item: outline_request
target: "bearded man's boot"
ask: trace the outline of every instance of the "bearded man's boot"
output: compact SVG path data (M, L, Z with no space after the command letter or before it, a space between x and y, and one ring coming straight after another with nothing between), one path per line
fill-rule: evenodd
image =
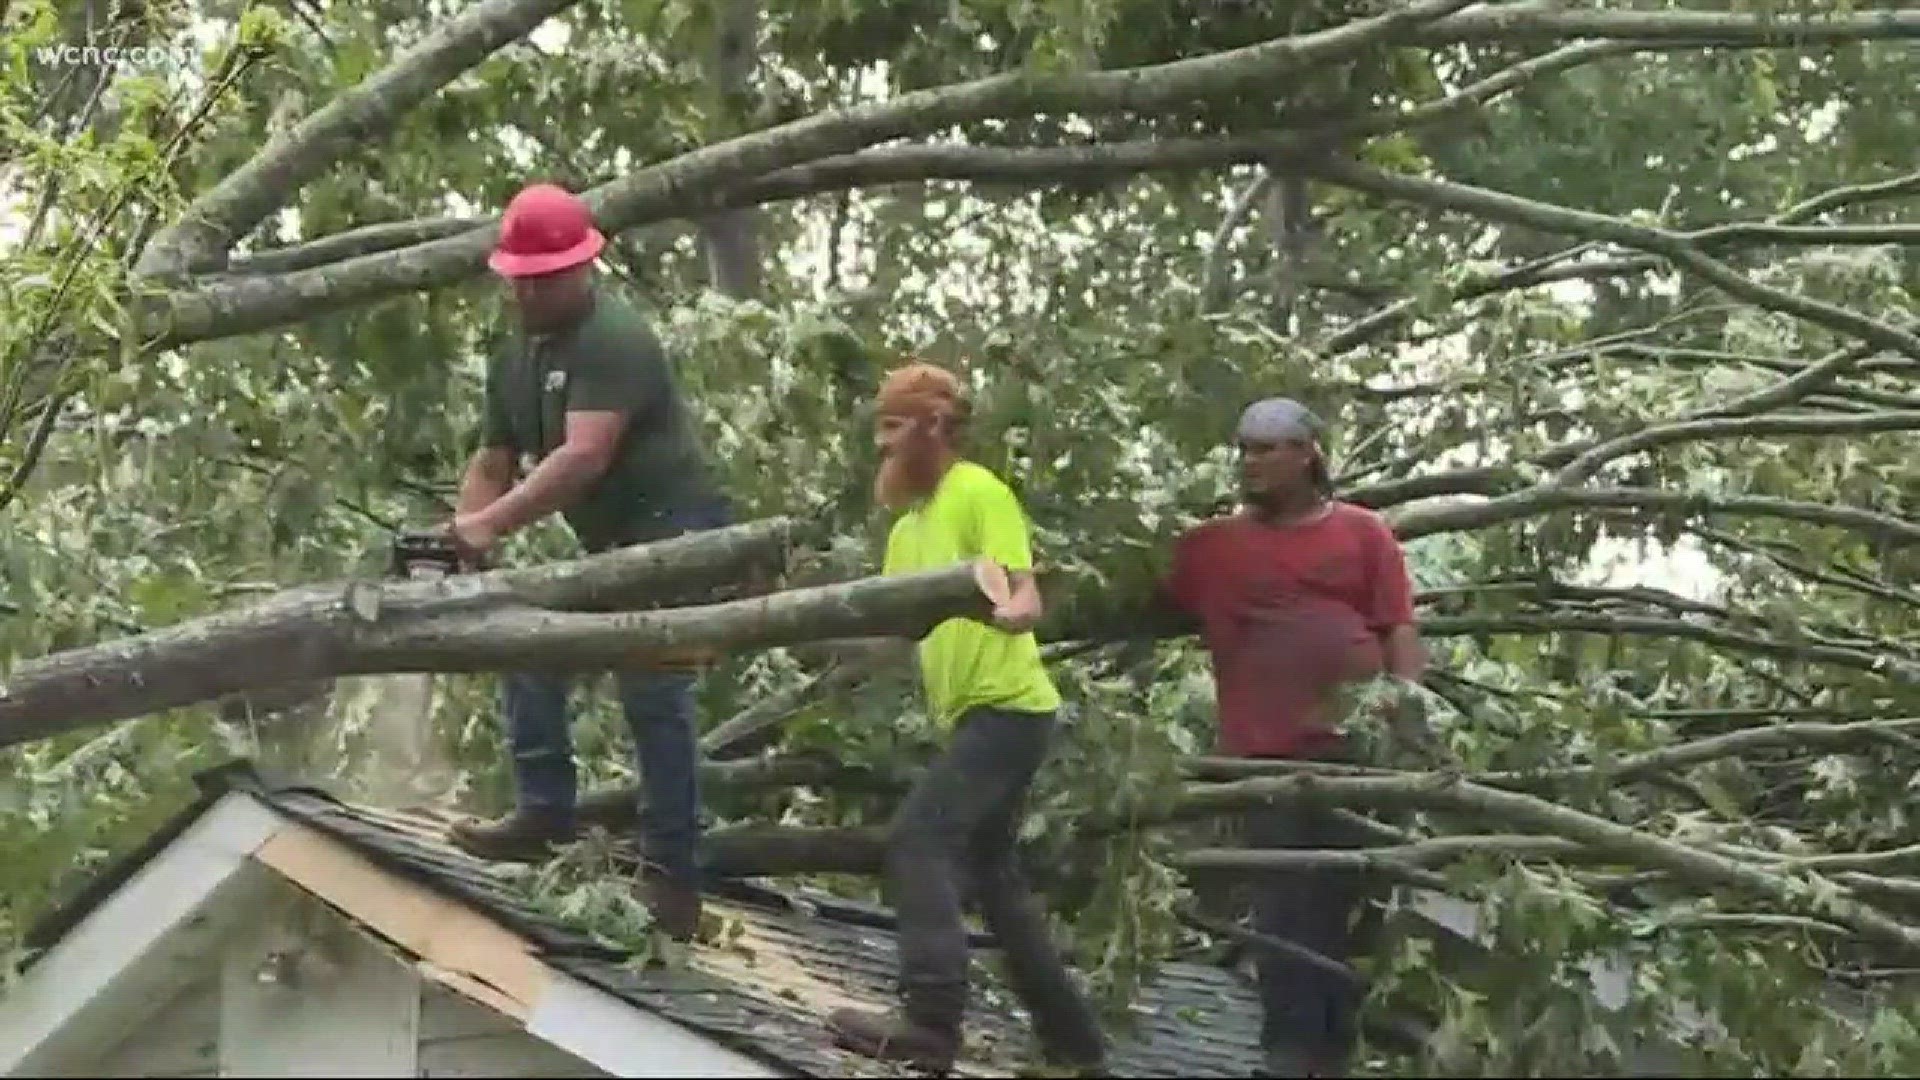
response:
M495 822L461 821L450 826L448 835L451 842L468 854L487 861L539 863L553 856L556 846L571 842L576 838L576 828L569 819L547 811L519 809Z
M886 1012L851 1009L834 1010L826 1020L837 1046L880 1060L905 1062L932 1073L944 1074L951 1070L961 1047L961 1010L910 1009Z

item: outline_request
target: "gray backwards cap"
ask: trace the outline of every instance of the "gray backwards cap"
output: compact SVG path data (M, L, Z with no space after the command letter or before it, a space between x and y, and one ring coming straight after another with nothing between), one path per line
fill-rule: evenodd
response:
M1291 399L1275 397L1262 400L1250 405L1241 415L1236 431L1236 438L1260 442L1271 442L1293 439L1319 440L1325 427L1317 416L1300 403Z

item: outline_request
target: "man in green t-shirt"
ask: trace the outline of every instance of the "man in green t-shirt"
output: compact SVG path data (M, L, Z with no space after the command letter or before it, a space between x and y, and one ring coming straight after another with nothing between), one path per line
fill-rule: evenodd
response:
M888 538L883 573L904 574L986 558L1009 574L989 625L969 619L947 619L919 642L918 657L931 714L951 734L949 748L921 777L898 811L890 829L887 877L898 915L902 1011L892 1015L838 1009L827 1019L838 1043L857 1052L945 1071L957 1057L967 996L968 943L962 916L962 881L973 885L981 913L1001 948L1009 981L1030 1014L1043 1051L1054 1065L1098 1070L1105 1054L1097 1020L1050 939L1042 913L1017 871L1015 844L1029 787L1048 750L1060 697L1046 671L1032 629L1042 614L1025 517L1017 498L998 477L956 453L970 411L957 378L933 365L913 364L890 373L880 389L878 438L884 458L877 484L879 501L901 514Z
M624 300L597 286L592 265L604 242L583 202L558 186L540 184L523 189L508 206L490 266L511 284L521 331L488 365L481 445L467 468L450 533L470 557L483 556L500 538L559 511L589 553L727 525L729 511L715 484L662 346L643 317ZM644 670L619 673L621 699L633 735L644 804L641 815L647 898L658 924L675 938L692 937L700 912L695 853L699 837L693 675L687 671ZM569 730L569 680L546 672L507 675L503 695L517 796L516 810L501 822L455 825L451 838L468 852L489 859L536 860L575 835L576 776Z

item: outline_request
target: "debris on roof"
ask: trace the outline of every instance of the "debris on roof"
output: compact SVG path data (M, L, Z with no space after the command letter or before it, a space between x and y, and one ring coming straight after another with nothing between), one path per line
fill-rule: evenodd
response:
M894 1002L895 941L886 912L868 905L780 890L748 882L728 882L709 902L709 910L731 923L720 940L689 949L684 967L641 966L633 957L534 908L507 872L466 855L442 839L450 817L438 810L397 811L350 805L314 788L273 786L239 763L202 776L209 796L243 790L277 811L347 845L380 868L452 898L488 916L529 942L542 960L621 999L774 1065L805 1075L903 1076L902 1067L844 1052L830 1044L822 1023L825 1012L839 1006L886 1007ZM1251 986L1232 970L1173 962L1136 997L1130 1022L1114 1025L1108 1065L1114 1074L1132 1076L1248 1076L1259 1063L1259 1009ZM959 1075L1004 1076L1025 1072L1033 1060L1023 1013L994 989L976 983ZM78 902L44 920L31 939L44 948L113 890L101 882L127 877L158 851L148 844L137 861L129 858L87 889ZM182 818L197 816L212 800L203 797Z

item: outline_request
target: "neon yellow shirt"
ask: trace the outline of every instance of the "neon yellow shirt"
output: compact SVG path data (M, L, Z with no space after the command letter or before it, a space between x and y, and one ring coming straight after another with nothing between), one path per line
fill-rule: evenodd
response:
M892 575L939 569L982 556L993 559L1010 572L1033 570L1027 518L1014 493L987 468L965 460L953 463L929 498L899 517L889 535L882 573ZM1061 699L1044 665L1033 633L1010 634L980 621L955 617L939 624L919 643L919 658L929 707L936 722L949 727L967 709L985 706L1023 712L1048 713L1060 707Z

